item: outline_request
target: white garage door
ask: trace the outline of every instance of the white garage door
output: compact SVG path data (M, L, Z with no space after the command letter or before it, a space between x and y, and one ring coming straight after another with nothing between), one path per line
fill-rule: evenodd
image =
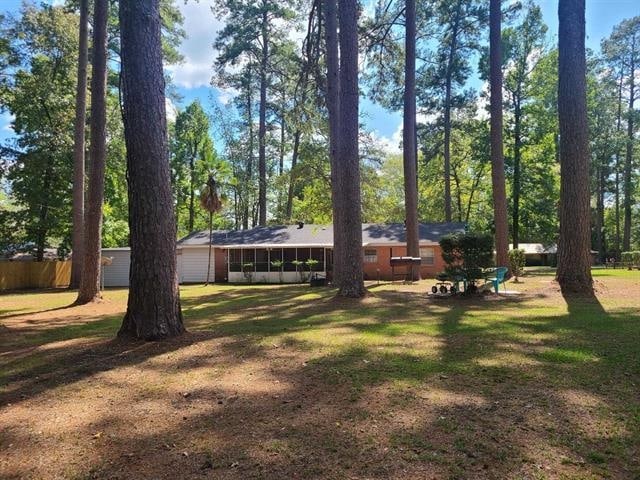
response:
M119 248L117 249L102 249L102 256L112 258L112 262L111 265L105 265L103 268L104 287L129 286L130 248Z
M179 257L180 277L181 283L202 283L206 282L207 272L208 248L186 248L182 247L182 253ZM210 276L210 282L214 280L214 252L212 249Z

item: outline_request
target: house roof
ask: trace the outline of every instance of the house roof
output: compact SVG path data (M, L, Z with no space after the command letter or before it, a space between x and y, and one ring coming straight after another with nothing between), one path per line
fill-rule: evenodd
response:
M210 238L213 245L226 248L247 247L255 247L262 248L287 246L292 247L333 247L333 229L331 224L325 225L317 225L309 224L301 228L297 225L257 227L249 230L225 231L214 231ZM406 243L405 228L403 224L362 224L363 240L363 246L378 246L402 244ZM443 235L464 231L465 227L464 223L422 223L420 227L419 235L421 244L436 244ZM191 246L206 246L209 235L209 231L202 231L193 233L177 242L180 247Z

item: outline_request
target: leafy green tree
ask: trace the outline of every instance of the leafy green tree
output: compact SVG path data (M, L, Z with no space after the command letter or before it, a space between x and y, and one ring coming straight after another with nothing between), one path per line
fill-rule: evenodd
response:
M612 68L620 71L621 87L620 93L626 95L627 105L625 114L627 122L626 152L623 173L624 205L624 224L622 246L622 250L629 250L631 242L633 196L634 190L634 151L636 143L635 137L639 122L636 122L637 113L635 106L637 95L637 80L640 69L640 15L629 19L625 20L615 27L610 37L602 42L602 50L605 57L609 62Z
M259 86L258 125L258 223L265 226L267 219L267 161L266 157L267 135L267 113L268 91L272 81L271 60L276 43L284 37L285 27L295 16L294 2L290 0L286 1L264 0L253 2L246 0L219 0L216 4L216 12L226 19L224 28L219 31L214 46L220 52L215 64L224 77L225 69L235 69L237 65L247 64L246 68L254 69Z
M196 202L197 190L206 180L207 172L213 167L216 157L210 133L210 120L197 99L183 111L178 113L173 131L172 152L172 162L176 203L178 230L179 234L183 232L190 233L194 231L194 225L197 207ZM182 222L181 215L184 206L187 210L187 217L186 222Z
M517 249L520 239L520 199L522 192L522 159L523 143L527 137L526 132L526 104L529 100L531 87L531 74L544 51L547 28L542 19L542 13L540 7L529 3L524 11L524 15L519 23L504 30L503 34L504 52L504 58L506 71L504 84L509 112L508 119L511 141L511 195L512 201L511 212L512 220L511 224L513 248Z
M10 185L12 201L17 210L8 213L17 230L24 231L23 242L35 244L36 260L42 260L45 247L59 245L70 240L71 194L74 107L78 50L78 18L59 7L44 6L38 7L26 4L17 19L5 19L0 34L0 42L7 47L2 60L10 74L0 77L0 100L2 107L15 117L13 124L16 139L6 151L8 162L6 175Z
M425 112L438 115L442 136L442 154L444 162L444 209L446 221L452 221L451 168L451 146L452 112L470 102L474 95L470 90L462 90L472 71L469 60L480 47L479 40L487 21L487 9L485 4L476 0L439 0L436 4L434 10L436 26L435 37L437 47L431 57L431 61L425 63L419 72L418 81L418 102Z

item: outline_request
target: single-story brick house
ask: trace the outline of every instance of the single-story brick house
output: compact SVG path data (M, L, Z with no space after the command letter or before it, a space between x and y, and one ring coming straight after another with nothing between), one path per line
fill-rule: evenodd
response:
M333 229L331 225L308 225L301 224L288 226L269 226L237 231L214 231L210 239L214 247L212 257L212 281L240 283L251 281L261 283L295 282L301 280L298 270L309 267L299 266L297 270L294 262L314 260L313 271L331 278L333 259ZM362 224L363 240L364 277L370 280L392 280L391 256L406 256L406 245L405 228L403 224ZM420 255L422 259L421 272L422 277L432 277L444 269L439 242L442 236L457 232L464 232L466 226L461 223L420 223ZM209 231L194 232L178 242L178 262L181 282L203 281L202 273L206 274ZM282 269L273 267L272 261L283 261Z
M269 226L237 231L214 231L211 236L212 249L210 282L219 283L223 282L242 283L249 281L249 273L252 282L261 283L300 282L300 274L293 262L315 260L312 271L331 278L333 259L333 225L293 225L289 226ZM406 256L405 226L401 224L362 224L363 242L364 275L367 280L392 280L391 257ZM208 257L209 231L193 232L177 242L177 261L179 283L202 283L206 281ZM422 223L420 229L421 276L432 277L444 269L439 242L441 236L466 230L463 223ZM130 251L128 247L103 249L103 256L111 258L111 264L104 267L104 286L128 286L129 277ZM281 270L273 267L272 262L278 260L283 262ZM403 274L406 269L399 267L395 274ZM308 273L308 266L298 266L298 270L303 269Z

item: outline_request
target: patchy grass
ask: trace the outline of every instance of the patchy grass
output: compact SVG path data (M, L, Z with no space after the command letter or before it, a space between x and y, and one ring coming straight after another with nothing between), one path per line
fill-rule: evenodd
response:
M518 284L508 283L508 289L521 291L520 295L438 299L425 295L432 283L426 280L417 285L370 284L368 297L360 301L337 300L332 289L298 286L187 286L182 289L182 304L189 333L180 339L157 343L131 343L114 340L126 305L126 290L108 290L101 304L70 308L74 292L54 291L0 296L0 478L496 478L639 478L640 470L640 271L594 269L597 297L562 298L549 269L533 269Z

